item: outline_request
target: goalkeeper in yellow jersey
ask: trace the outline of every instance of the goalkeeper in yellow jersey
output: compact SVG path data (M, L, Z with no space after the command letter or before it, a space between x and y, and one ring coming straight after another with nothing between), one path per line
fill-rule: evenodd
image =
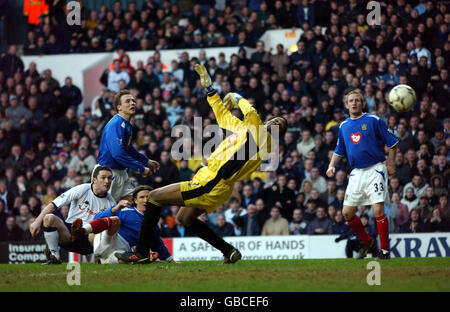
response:
M222 252L224 256L224 263L233 263L241 259L241 253L217 235L203 222L196 218L204 212L211 213L228 200L232 192L234 182L240 181L251 174L271 152L272 142L272 135L278 130L279 136L283 135L287 127L287 121L280 116L263 123L254 107L237 93L228 93L222 102L217 91L212 88L212 81L204 65L197 64L194 68L199 75L202 87L206 88L208 102L212 108L220 127L234 133L224 139L207 160L207 166L202 167L195 175L192 180L173 184L151 191L147 199L147 207L141 227L139 241L135 252L129 252L115 255L122 261L138 263L147 261L149 253L149 245L160 217L162 205L175 205L182 206L177 215L177 220L186 228L190 230ZM243 121L232 115L230 109L239 108L243 114Z

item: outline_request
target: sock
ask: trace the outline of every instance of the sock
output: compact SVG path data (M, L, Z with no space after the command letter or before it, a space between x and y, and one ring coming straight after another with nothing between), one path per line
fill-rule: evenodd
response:
M137 252L144 256L149 256L150 244L153 238L155 231L157 225L161 214L162 206L156 202L152 201L147 201L146 205L146 209L140 230L140 233L137 246L136 247Z
M388 219L387 219L385 214L381 215L383 216L376 217L377 228L380 240L380 249L387 251L389 250L388 247L389 230Z
M58 259L60 259L59 247L58 242L59 244L59 235L56 228L54 227L43 227L44 235L45 240L52 255L53 255Z
M348 220L347 219L347 223L363 244L365 244L369 243L372 239L368 234L365 229L359 217L355 214L353 217Z
M97 234L105 230L110 228L112 224L111 219L108 217L104 218L95 219L88 224L90 225L92 229L92 233ZM86 230L86 234L89 234L88 229L83 226Z
M228 243L219 236L212 230L203 222L197 219L196 218L191 225L185 228L194 232L201 238L209 243L214 247L219 250L226 256L234 247Z
M85 228L85 234L89 234L92 233L92 229L93 231L91 224L86 224L84 225L83 226L84 230Z

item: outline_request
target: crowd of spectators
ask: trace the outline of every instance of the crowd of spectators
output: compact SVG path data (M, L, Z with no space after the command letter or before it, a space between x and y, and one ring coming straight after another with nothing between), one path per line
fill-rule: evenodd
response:
M235 1L219 10L206 1L200 1L188 15L164 0L159 8L151 0L139 9L132 3L124 10L117 1L112 9L102 6L100 12L83 10L81 27L69 34L59 23L64 15L58 6L52 7L49 18L41 18L41 24L28 33L28 41L24 48L25 54L42 53L117 51L119 56L99 79L105 86L93 103L84 103L84 113L76 114L84 96L68 76L63 83L55 80L50 69L37 68L33 62L25 69L14 44L0 62L0 240L30 239L28 225L40 212L42 208L67 189L90 180L90 173L95 165L102 128L115 112L111 103L115 92L127 87L137 99L137 111L132 121L135 144L139 151L161 164L160 171L148 178L133 176L137 184L147 184L157 187L190 179L202 164L201 146L194 146L191 159L175 160L170 156L175 137L170 136L174 125L185 125L194 130L194 117L202 117L202 126L214 124L215 120L192 66L199 62L205 64L221 97L230 92L238 92L254 104L264 121L274 116L284 116L288 121L288 130L280 142L280 163L276 171L257 171L248 178L236 184L231 198L214 212L200 217L222 236L267 235L338 234L340 239L353 239L341 213L349 168L344 158L338 165L335 179L326 178L325 172L334 149L339 125L347 116L342 95L349 88L361 88L366 92L367 111L384 119L400 141L396 159L396 176L389 181L391 204L386 205L391 233L449 231L450 123L448 107L449 85L448 64L450 48L449 33L450 14L448 5L430 1L382 1L381 26L367 26L364 7L354 1L265 1ZM280 44L273 53L258 38L266 29L298 26L304 29L293 54ZM397 83L408 84L416 90L417 102L412 112L399 114L391 109L387 101L388 91ZM164 207L160 224L164 237L192 236L175 219L179 206ZM183 53L169 64L162 64L161 58L164 48L205 48L197 55ZM207 46L239 46L229 60L222 53L216 58L209 56ZM357 213L376 236L375 220L371 208L360 206ZM126 51L156 49L134 67ZM243 46L254 46L256 51L248 55ZM193 132L202 135L200 142L207 139L207 133ZM61 207L62 216L67 215L67 207Z

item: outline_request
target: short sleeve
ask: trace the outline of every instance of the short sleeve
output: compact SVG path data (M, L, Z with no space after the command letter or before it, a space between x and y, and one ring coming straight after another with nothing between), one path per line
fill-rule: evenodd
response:
M386 145L390 148L394 147L399 141L398 139L392 131L387 126L387 125L383 119L379 118L377 122L380 137L381 137Z
M56 208L60 208L62 206L68 205L73 201L79 199L84 192L86 185L82 184L81 184L70 189L62 194L52 201Z

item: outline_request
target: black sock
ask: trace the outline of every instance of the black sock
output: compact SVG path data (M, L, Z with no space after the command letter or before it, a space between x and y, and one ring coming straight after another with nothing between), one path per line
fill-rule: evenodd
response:
M139 236L138 243L136 247L137 252L138 252L143 256L148 256L150 248L150 242L152 241L155 231L157 225L161 214L162 207L156 203L146 202L146 209L142 223Z
M228 243L219 236L203 222L197 219L196 218L191 225L186 228L194 232L201 238L209 243L214 247L221 251L225 255L231 252L234 247Z

